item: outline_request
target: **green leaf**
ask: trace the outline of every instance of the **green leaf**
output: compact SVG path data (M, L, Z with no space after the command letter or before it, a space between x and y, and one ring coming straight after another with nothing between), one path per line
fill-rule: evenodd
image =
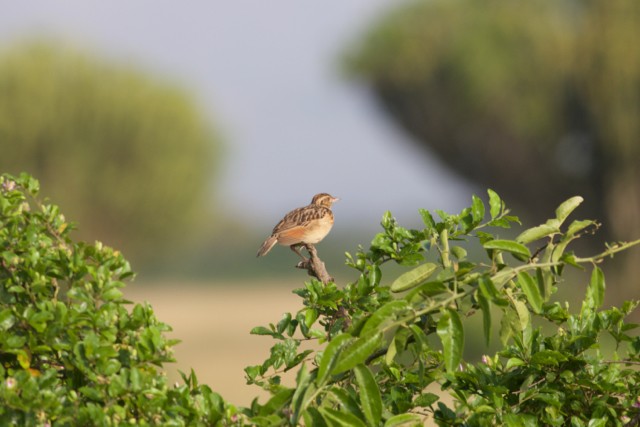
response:
M486 276L482 276L479 280L479 288L483 295L490 300L493 300L499 297L499 293L493 282L491 278Z
M527 247L522 244L515 241L509 240L503 240L498 239L492 240L483 244L484 249L491 249L504 251L509 252L513 254L522 258L527 259L531 257L530 251Z
M312 394L308 390L315 391L314 377L315 373L310 373L307 369L306 365L303 364L298 371L296 378L296 388L292 396L291 405L293 410L292 419L292 424L296 425L300 415L300 412L305 409L309 399Z
M401 292L412 288L421 284L430 277L437 267L435 263L425 263L401 275L391 284L391 292Z
M464 260L467 256L467 251L463 248L459 246L451 246L450 249L451 254L458 260Z
M409 328L416 342L420 346L418 351L422 351L429 348L428 340L425 333L419 326L415 324L410 324Z
M262 326L258 326L251 329L250 334L255 335L270 335L272 336L277 333L273 331L268 328Z
M376 330L372 330L364 334L363 334L355 340L347 345L340 353L337 361L331 373L333 374L337 374L353 368L360 363L364 363L367 359L379 345L382 338L382 332Z
M424 425L424 419L420 416L416 414L409 413L402 414L396 415L390 418L385 422L384 427L418 427Z
M14 325L16 320L15 316L13 316L12 311L12 309L8 308L6 308L0 312L0 330L8 330Z
M552 224L547 223L526 230L516 237L515 241L525 244L527 244L540 239L559 232L559 227Z
M596 222L591 220L574 220L569 226L566 232L566 236L569 237L573 236L589 226L596 224Z
M30 368L31 359L30 355L26 352L24 351L21 351L17 352L17 359L22 368L26 370Z
M483 200L473 194L472 198L472 202L471 211L474 224L478 224L483 220L485 213L485 208Z
M448 372L453 372L457 370L462 358L462 353L464 345L464 332L461 320L457 312L451 309L445 309L437 324L437 335L440 337L443 347L445 367Z
M366 419L361 409L359 404L352 395L343 388L335 386L329 390L332 399L337 403L342 406L342 410L354 415L355 416L360 419Z
M513 335L514 330L517 330L518 318L517 314L514 308L510 306L503 308L503 315L500 324L500 339L504 348L510 339Z
M587 292L587 298L592 304L591 308L594 309L599 308L602 304L604 299L605 287L605 282L604 275L602 271L598 266L594 266L591 277L589 286Z
M333 338L329 343L325 349L320 360L316 382L319 387L323 385L329 376L337 361L340 352L346 343L354 338L348 333L344 333Z
M426 227L431 229L436 227L435 226L435 222L431 214L428 210L424 209L419 209L419 212Z
M488 189L487 191L489 198L490 211L491 219L495 219L502 212L503 204L502 200L496 192L492 189Z
M482 311L483 323L483 331L485 339L485 345L490 346L492 325L491 316L491 305L490 300L485 297L483 293L478 292L476 297L479 305Z
M410 307L406 300L395 300L387 303L374 312L367 321L362 329L361 334L363 334L371 330L380 329L380 326L386 322L395 320L396 316L400 313L409 309Z
M512 369L512 368L525 365L525 363L522 359L514 357L508 359L505 368L507 371Z
M123 297L123 292L119 290L120 289L114 287L104 292L103 292L101 296L103 301L114 301L119 300Z
M316 309L312 308L307 308L305 311L304 320L304 324L306 327L306 329L310 329L317 319L318 317L318 313Z
M327 427L327 424L322 415L317 408L313 407L308 407L302 414L303 419L304 421L304 425L310 427Z
M542 308L544 301L537 281L526 272L522 272L517 275L518 282L534 312L538 314L542 313Z
M533 354L530 360L530 363L535 366L545 366L549 365L552 366L556 366L560 363L568 360L566 356L561 352L553 350L542 350Z
M368 277L369 281L369 285L372 289L378 286L380 282L382 274L379 266L378 265L374 265L370 267L370 271Z
M16 265L20 262L20 257L16 254L10 251L5 251L0 254L1 256L7 264L12 265Z
M332 426L336 426L341 427L341 426L366 427L365 423L357 417L349 413L345 413L334 409L324 407L320 407L319 410L325 420L329 422Z
M486 275L484 275L479 278L478 287L483 296L493 303L499 306L504 306L508 305L508 302L497 289L492 278ZM500 274L501 272L497 273Z
M502 290L502 287L505 283L511 280L515 277L514 269L510 267L505 267L499 271L492 276L491 277L491 283L498 289L499 286ZM494 303L497 303L497 301L493 300Z
M529 326L530 322L530 313L526 306L526 304L522 301L516 299L512 301L519 321L518 323L519 331L523 331Z
M363 412L370 427L377 426L379 423L381 418L382 408L382 401L380 391L373 375L369 369L365 365L362 364L355 366L354 371L360 394L360 400Z
M284 313L282 318L278 323L276 326L276 331L280 334L281 334L286 330L290 323L291 323L292 317L291 313Z
M427 392L422 394L416 398L413 402L414 407L415 406L424 407L428 407L436 402L441 398L436 394Z
M568 216L582 203L584 199L579 196L574 196L561 204L555 211L556 215L556 219L561 223L565 221Z

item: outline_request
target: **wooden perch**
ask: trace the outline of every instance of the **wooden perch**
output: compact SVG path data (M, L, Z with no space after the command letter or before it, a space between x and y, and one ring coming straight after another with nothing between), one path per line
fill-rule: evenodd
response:
M315 277L319 280L324 284L334 281L333 277L330 276L326 269L325 265L318 256L316 248L310 244L304 244L303 246L306 248L310 256L310 258L299 262L295 268L306 269L309 275Z

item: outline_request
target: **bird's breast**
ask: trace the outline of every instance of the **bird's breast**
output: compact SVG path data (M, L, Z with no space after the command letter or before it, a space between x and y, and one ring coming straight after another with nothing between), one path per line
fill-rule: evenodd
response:
M303 239L303 243L314 244L320 242L328 234L331 229L333 225L333 215L326 215L325 217L315 220L309 223L304 234Z

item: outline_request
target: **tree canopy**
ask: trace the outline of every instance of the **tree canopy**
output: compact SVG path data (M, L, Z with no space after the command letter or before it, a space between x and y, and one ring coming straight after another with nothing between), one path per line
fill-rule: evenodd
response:
M140 259L149 248L168 246L197 227L199 219L206 209L212 173L216 168L217 138L194 99L177 85L151 76L130 66L116 64L87 53L47 43L30 43L2 51L0 58L0 170L13 173L27 171L46 182L43 193L59 201L72 220L82 223L80 237L91 240L100 239L124 249L135 259Z
M456 1L430 0L407 3L375 25L348 58L348 68L354 74L368 81L383 107L398 124L412 135L417 143L430 148L446 163L463 175L481 186L491 186L518 205L535 198L537 206L527 206L536 221L562 199L577 194L585 195L587 214L605 220L605 236L612 238L640 234L640 100L640 51L633 45L640 37L640 3L621 0L565 0L552 2L539 0L525 2L460 0Z

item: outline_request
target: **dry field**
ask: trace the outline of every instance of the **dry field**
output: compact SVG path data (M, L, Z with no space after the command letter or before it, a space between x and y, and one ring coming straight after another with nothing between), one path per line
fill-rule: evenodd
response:
M260 399L263 404L266 396L259 387L246 385L243 368L249 365L259 364L265 360L274 341L270 337L249 335L249 331L255 326L278 322L284 312L296 312L301 306L300 298L290 292L300 284L291 283L289 287L280 283L262 283L235 285L175 283L139 284L133 281L125 290L125 297L136 302L148 301L153 307L158 319L172 326L174 331L169 336L183 341L175 347L175 356L177 363L168 367L167 372L172 382L180 380L178 370L188 373L193 368L200 382L208 385L231 403L243 406L248 405L254 396L264 396Z

